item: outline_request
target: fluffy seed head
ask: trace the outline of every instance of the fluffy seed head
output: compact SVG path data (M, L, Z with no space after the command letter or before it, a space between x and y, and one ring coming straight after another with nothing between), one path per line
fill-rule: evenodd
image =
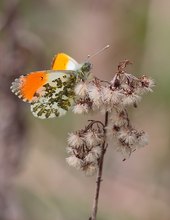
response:
M124 96L123 101L123 105L126 105L124 106L129 105L133 105L134 103L138 103L141 99L142 98L138 95L133 93L131 94L127 94L129 95Z
M83 98L88 94L88 90L87 83L83 82L80 82L76 85L75 90L75 94L81 97L82 98Z
M100 90L95 84L91 84L90 86L89 84L88 93L89 97L92 101L94 106L98 108L102 105L101 94Z
M88 162L95 162L96 160L96 158L94 154L92 153L94 152L89 152L85 158L85 161Z
M95 130L88 130L86 134L84 136L85 140L87 144L87 145L92 146L96 145L102 142L101 134L97 133L97 131Z
M133 145L136 141L136 137L134 133L130 131L125 131L123 130L119 132L119 134L118 139L126 144L131 145Z
M99 158L101 155L101 145L100 145L93 147L92 150L93 155L97 158Z
M83 171L84 171L86 176L91 176L95 174L97 170L97 164L93 163L91 163L85 167Z
M139 147L143 147L147 145L148 145L148 135L143 131L137 134L137 142L139 143L137 143Z
M66 158L66 161L69 165L74 167L78 169L81 169L82 165L82 160L78 158L74 155L71 155L73 156L68 156L70 157Z
M102 87L101 92L101 96L103 104L108 106L113 107L113 105L118 104L120 101L121 103L121 93L117 90L112 90L110 87L106 86L104 87Z
M78 147L83 145L83 139L79 134L73 133L69 133L68 142L69 146L72 147Z
M89 109L89 107L87 103L78 103L73 107L73 111L75 114L79 114L88 113Z

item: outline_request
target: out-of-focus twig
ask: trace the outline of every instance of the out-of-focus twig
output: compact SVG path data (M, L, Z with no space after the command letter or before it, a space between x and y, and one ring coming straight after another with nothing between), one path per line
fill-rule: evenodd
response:
M1 40L0 41L0 119L1 117L0 124L0 219L5 220L19 220L23 219L21 209L17 202L17 200L12 182L13 177L17 174L21 167L21 162L23 161L24 143L26 128L25 120L22 114L20 103L15 98L10 91L10 85L13 79L23 72L27 64L28 60L38 54L37 62L43 59L43 46L41 40L36 36L28 31L25 30L19 15L19 0L9 0L4 2L4 13L1 20L0 31Z

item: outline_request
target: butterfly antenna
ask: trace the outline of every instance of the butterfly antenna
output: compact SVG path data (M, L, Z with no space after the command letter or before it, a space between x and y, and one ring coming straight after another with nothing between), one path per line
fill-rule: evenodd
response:
M95 54L89 55L87 56L87 60L86 61L90 60L90 59L99 54L102 53L102 52L110 47L110 45L106 45L106 46L94 53Z

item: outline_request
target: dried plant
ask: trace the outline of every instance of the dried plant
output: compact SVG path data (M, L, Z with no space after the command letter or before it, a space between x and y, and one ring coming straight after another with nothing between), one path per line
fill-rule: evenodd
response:
M153 80L144 75L139 78L131 74L126 72L126 66L131 63L127 60L124 60L118 65L118 69L113 78L110 82L108 81L101 80L95 77L89 81L83 79L75 86L76 101L72 111L76 114L80 114L94 112L100 112L105 115L104 123L103 121L90 120L88 125L84 128L69 134L67 151L69 156L66 159L67 163L77 169L82 171L87 175L94 175L97 171L96 184L96 189L91 217L88 220L96 220L98 205L98 201L102 175L104 155L105 155L110 140L110 145L123 155L123 160L125 160L137 149L143 147L147 144L148 140L147 134L143 131L139 131L134 128L131 123L128 115L127 108L130 106L137 107L142 95L147 92L151 92L154 85Z
M143 76L138 78L126 72L126 66L131 63L127 60L120 62L117 71L110 82L102 80L94 77L90 80L88 80L92 65L89 63L89 59L107 49L109 44L87 59L84 63L80 64L66 54L62 53L57 54L54 59L50 70L32 72L24 76L22 75L12 83L11 88L12 92L24 101L29 102L31 106L31 110L34 116L43 119L58 117L65 115L69 109L73 106L73 112L76 114L82 114L92 112L100 112L105 115L104 122L97 120L90 120L88 125L84 128L69 134L67 151L69 155L66 160L68 164L82 171L87 175L94 175L97 171L96 190L92 214L89 220L96 220L98 202L102 173L104 156L109 145L109 139L116 150L121 152L125 161L137 148L144 147L147 143L147 136L144 131L137 131L131 124L127 111L127 107L131 105L137 107L142 95L151 90L154 85L153 80Z

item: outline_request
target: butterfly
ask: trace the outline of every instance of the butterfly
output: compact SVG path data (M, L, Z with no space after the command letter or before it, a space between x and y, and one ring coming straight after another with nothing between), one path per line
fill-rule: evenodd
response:
M51 66L51 70L47 70L32 72L26 75L21 75L19 78L15 79L10 88L12 92L24 101L30 103L31 111L35 117L42 119L58 117L65 115L69 109L70 109L74 102L75 96L74 89L77 83L81 80L85 80L88 76L92 67L91 63L87 62L80 64L75 60L66 54L64 53L58 53L54 58Z

